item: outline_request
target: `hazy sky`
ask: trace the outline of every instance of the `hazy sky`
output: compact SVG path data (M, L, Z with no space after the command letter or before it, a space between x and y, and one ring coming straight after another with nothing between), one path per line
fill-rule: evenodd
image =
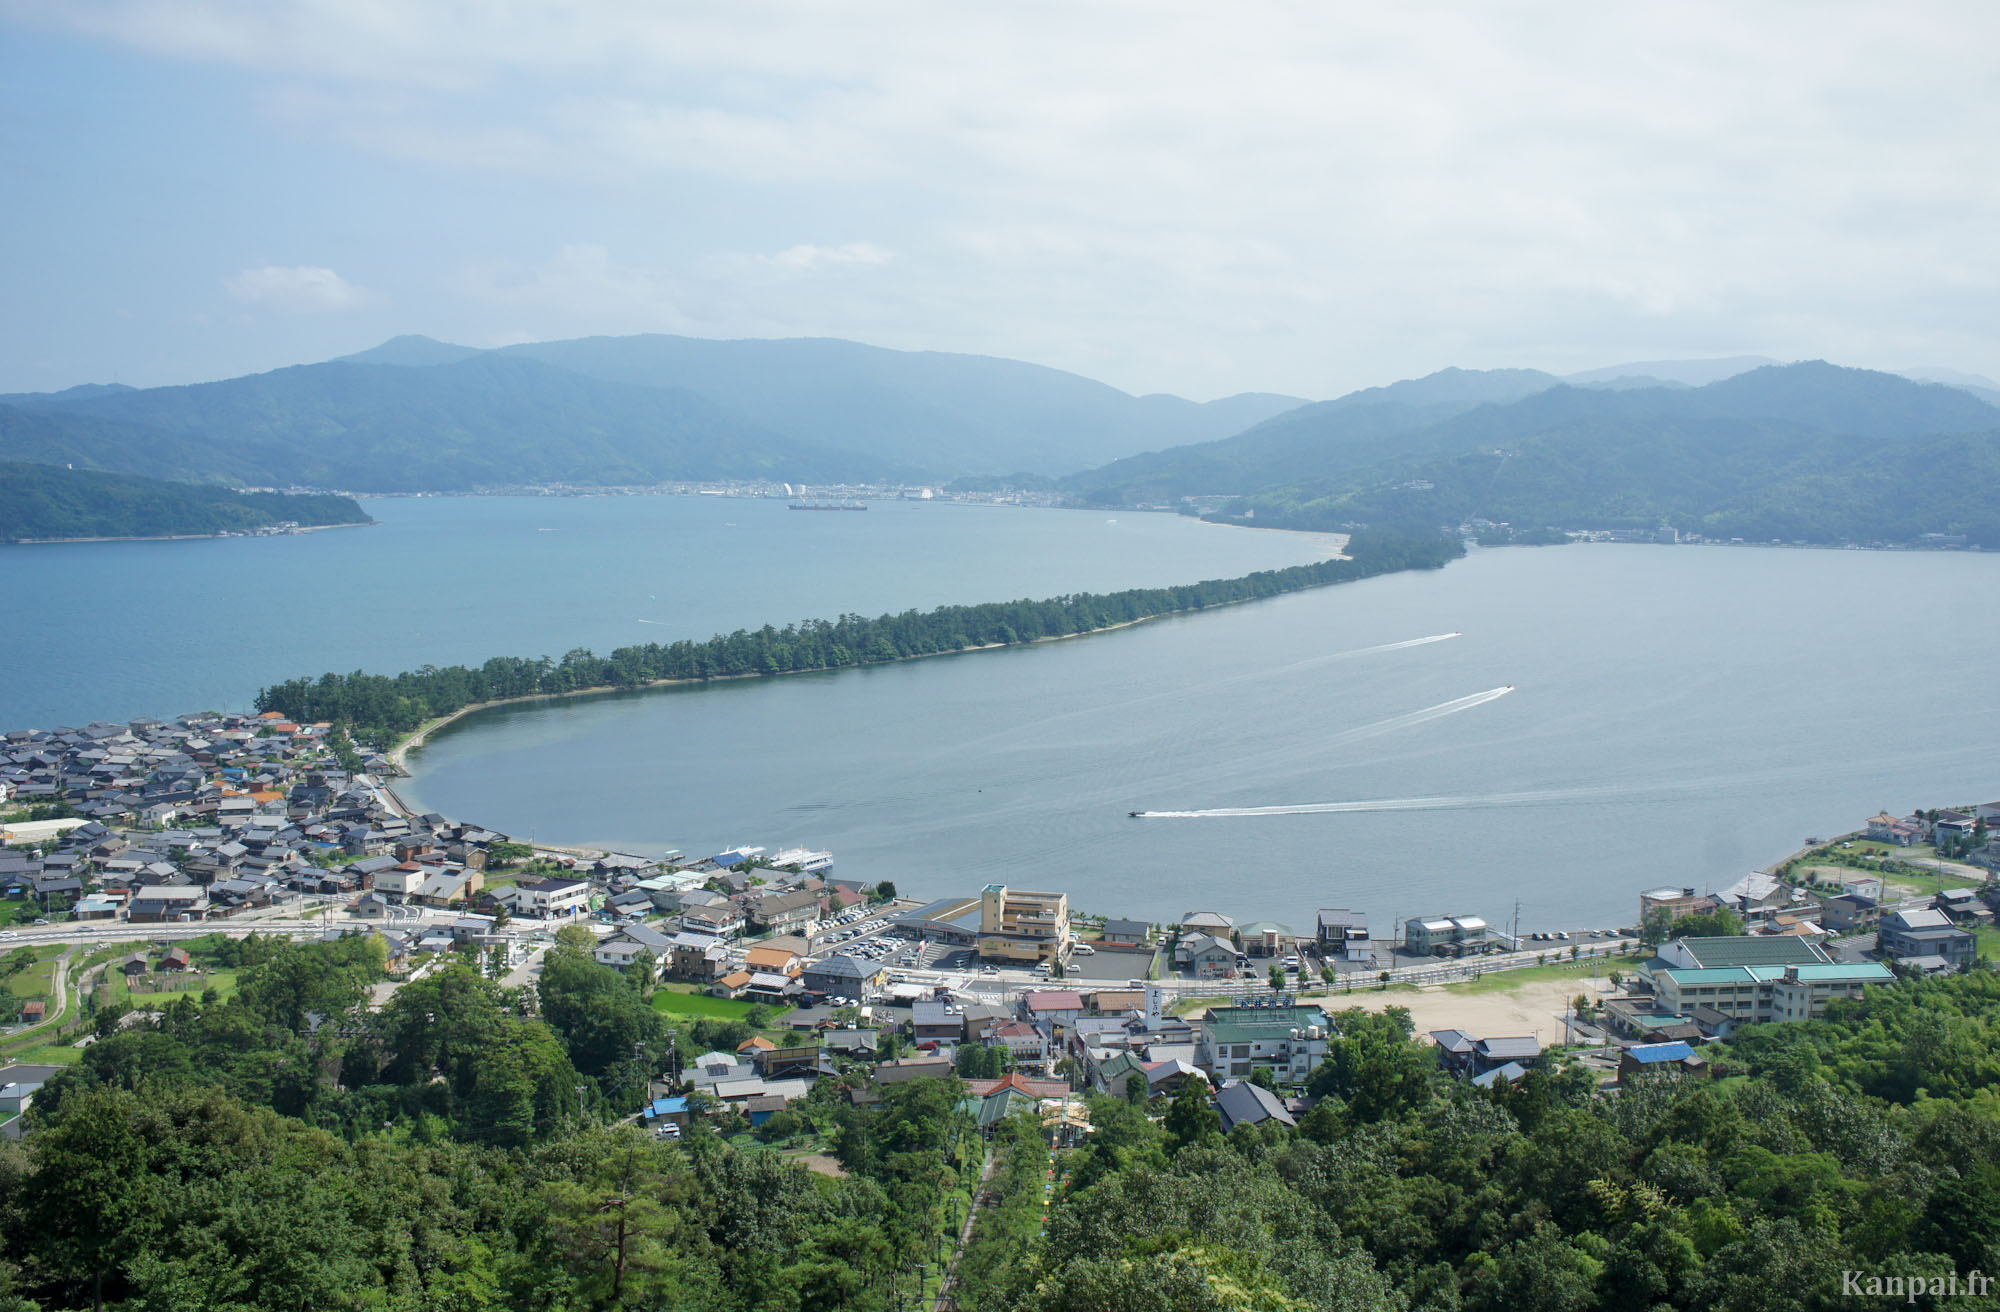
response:
M889 346L995 353L1068 368L1134 391L1332 394L1452 365L1581 369L1628 359L1744 354L2000 373L2000 4L1426 4L1086 3L926 4L476 0L0 0L1 390L194 381L329 357L408 331L479 345L600 333L849 337Z

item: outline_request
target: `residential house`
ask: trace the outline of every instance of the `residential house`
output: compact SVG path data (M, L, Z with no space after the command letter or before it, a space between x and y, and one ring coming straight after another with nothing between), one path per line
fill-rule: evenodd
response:
M1440 1063L1447 1071L1466 1077L1476 1077L1510 1063L1519 1063L1525 1070L1541 1057L1542 1045L1534 1036L1514 1036L1483 1039L1457 1029L1432 1031L1430 1036L1438 1051Z
M130 903L129 920L133 923L164 923L194 921L202 918L207 908L206 890L194 885L174 885L162 884L136 889Z
M593 952L593 958L598 962L623 972L628 970L642 959L649 961L656 960L651 950L642 944L626 939L614 938L599 941Z
M1884 812L1870 818L1866 825L1865 834L1868 839L1900 846L1908 846L1923 842L1925 837L1925 827L1920 817L1897 818Z
M1711 896L1699 893L1692 887L1668 886L1641 892L1639 904L1639 924L1643 925L1650 914L1663 909L1672 920L1709 912L1715 909L1715 901Z
M1021 996L1019 1005L1022 1016L1031 1023L1068 1027L1073 1026L1084 1014L1084 1004L1081 995L1075 990L1055 989L1030 991Z
M680 923L682 929L719 938L732 938L742 933L746 924L745 914L732 903L714 894L705 894L710 901L700 904L693 903L691 895L684 895Z
M465 905L480 891L484 877L479 871L442 871L431 875L422 882L411 896L411 900L430 906L440 908Z
M1342 908L1321 908L1317 914L1317 940L1322 954L1330 959L1360 963L1372 962L1373 951L1368 920L1364 913Z
M589 880L545 878L516 884L516 914L542 919L574 917L588 910L591 888Z
M1853 893L1843 893L1838 895L1822 896L1819 903L1821 923L1831 933L1846 933L1866 930L1878 922L1880 915L1878 902L1873 898Z
M1214 1105L1221 1118L1222 1128L1225 1134L1240 1125L1257 1125L1273 1123L1286 1128L1296 1128L1296 1122L1279 1096L1245 1079L1234 1079L1225 1083L1214 1095Z
M1777 876L1760 871L1751 873L1714 895L1718 906L1734 910L1747 920L1766 915L1788 907L1793 899L1794 890Z
M1946 914L1933 908L1922 908L1895 912L1881 917L1878 942L1883 954L1891 958L1901 958L1931 955L1942 957L1956 967L1968 964L1976 957L1976 940L1972 932L1954 924Z
M942 1057L915 1057L880 1063L874 1068L873 1075L877 1085L889 1085L920 1078L932 1078L949 1076L955 1073L952 1060Z
M767 943L751 947L746 954L745 966L753 972L763 972L793 977L800 973L803 963L800 951L790 944L778 945Z
M1122 1016L1129 1013L1143 1010L1146 1004L1146 994L1144 989L1122 988L1099 990L1089 995L1088 1001L1091 1008L1098 1014L1108 1016Z
M1237 968L1238 954L1233 942L1207 933L1195 933L1181 937L1175 948L1175 966L1184 969L1203 979L1233 976Z
M886 976L886 970L880 963L842 954L807 965L801 978L807 991L820 995L847 997L864 1000L872 997L879 991Z
M965 1036L965 1019L960 1009L954 1004L944 1001L920 1001L912 1005L912 1034L917 1043L946 1042L954 1044L961 1042Z
M1237 927L1237 936L1243 953L1250 956L1275 957L1294 950L1296 940L1290 926L1274 921L1253 921Z
M768 894L752 901L749 911L749 921L754 929L775 933L786 933L805 929L819 919L821 898L815 892L799 891Z
M1630 1046L1621 1052L1619 1063L1619 1083L1624 1084L1637 1075L1674 1071L1699 1077L1707 1075L1707 1063L1684 1041Z
M1961 842L1970 843L1980 822L1974 814L1950 810L1940 810L1930 820L1931 836L1934 843Z
M725 940L717 936L684 930L671 937L669 971L675 979L706 982L717 978L726 971L728 958Z
M1404 940L1405 951L1415 955L1455 955L1484 945L1489 935L1489 926L1482 918L1470 916L1447 916L1425 917L1412 917L1405 925Z
M1018 1067L1039 1067L1047 1062L1050 1044L1043 1030L1024 1021L999 1021L988 1030L987 1041L1005 1046Z
M1104 944L1126 946L1144 946L1150 941L1151 927L1147 922L1125 919L1111 919L1104 922L1101 939Z

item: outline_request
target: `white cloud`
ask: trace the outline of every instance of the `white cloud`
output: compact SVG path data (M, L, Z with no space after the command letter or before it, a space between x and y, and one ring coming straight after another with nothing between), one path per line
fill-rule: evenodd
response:
M1118 0L917 7L885 0L672 7L653 0L299 0L74 0L59 7L0 0L21 22L58 25L151 53L253 70L266 107L301 139L478 174L536 221L459 280L458 290L528 331L812 331L1028 356L1143 389L1273 387L1322 395L1445 364L1577 367L1670 351L1936 360L1991 374L2000 367L2000 248L1988 235L2000 224L2000 7L1978 0L1895 7L1849 0L1625 7L1532 0L1513 5L1304 6L1278 1ZM652 226L598 224L591 207L645 212ZM550 232L598 234L546 259Z
M325 313L366 307L382 303L383 298L377 293L349 282L331 269L317 266L285 266L268 265L246 269L223 280L226 291L234 299L297 314Z
M770 257L768 262L776 268L790 272L807 273L822 270L850 269L860 267L877 267L889 264L893 258L889 252L878 246L864 241L829 247L807 244L794 245Z

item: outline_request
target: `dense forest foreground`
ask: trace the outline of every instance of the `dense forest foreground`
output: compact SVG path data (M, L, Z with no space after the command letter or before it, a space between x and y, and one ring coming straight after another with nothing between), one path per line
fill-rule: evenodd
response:
M1239 1128L1226 1136L1200 1082L1150 1104L1091 1095L1087 1146L1052 1154L1032 1110L979 1134L955 1076L872 1088L865 1065L819 1079L809 1097L754 1134L733 1114L699 1121L677 1142L619 1123L678 1060L743 1041L741 1021L670 1022L647 1003L648 980L591 961L585 930L562 930L537 990L503 988L469 955L402 987L379 1012L363 1005L383 966L379 939L196 941L196 954L238 967L235 996L180 997L159 1014L98 1013L99 1040L39 1094L24 1141L0 1145L0 1309L438 1309L888 1312L935 1292L974 1193L981 1199L953 1292L967 1312L1204 1312L1225 1309L1778 1312L1880 1305L1844 1292L1846 1271L1929 1280L2000 1268L2000 981L1989 971L1883 988L1814 1022L1750 1027L1710 1053L1715 1078L1647 1077L1611 1095L1579 1068L1549 1056L1516 1088L1481 1092L1443 1073L1402 1012L1337 1014L1334 1047L1309 1088L1321 1101L1296 1127ZM1923 1295L1899 1306L1993 1309L2000 1299Z
M513 698L567 694L590 689L633 688L660 681L686 681L820 671L1091 633L1165 615L1195 611L1412 569L1440 568L1465 552L1460 541L1432 533L1377 530L1354 533L1343 558L1168 588L1137 588L1106 594L1079 593L1046 600L957 605L869 618L855 615L721 635L705 640L617 648L607 657L576 648L560 659L495 657L478 666L428 667L391 676L356 673L294 679L260 690L256 708L306 722L343 721L369 736L392 737L475 704Z

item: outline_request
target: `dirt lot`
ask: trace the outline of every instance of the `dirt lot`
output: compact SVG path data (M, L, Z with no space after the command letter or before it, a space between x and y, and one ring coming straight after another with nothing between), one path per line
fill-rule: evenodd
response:
M1495 986L1491 976L1483 988L1447 987L1413 990L1366 991L1310 998L1331 1013L1355 1007L1375 1013L1397 1005L1410 1010L1418 1034L1445 1028L1458 1028L1479 1037L1534 1035L1546 1045L1564 1040L1561 1019L1578 993L1597 998L1614 994L1610 981L1580 972L1556 977L1525 978L1515 987Z
M1571 1001L1580 993L1593 997L1607 997L1614 993L1608 980L1580 975L1568 978L1526 981L1517 989L1473 991L1451 988L1358 993L1326 1000L1329 1012L1355 1006L1376 1013L1394 1005L1409 1008L1419 1035L1436 1029L1457 1028L1479 1037L1534 1035L1547 1045L1564 1039L1560 1017L1569 1011Z

